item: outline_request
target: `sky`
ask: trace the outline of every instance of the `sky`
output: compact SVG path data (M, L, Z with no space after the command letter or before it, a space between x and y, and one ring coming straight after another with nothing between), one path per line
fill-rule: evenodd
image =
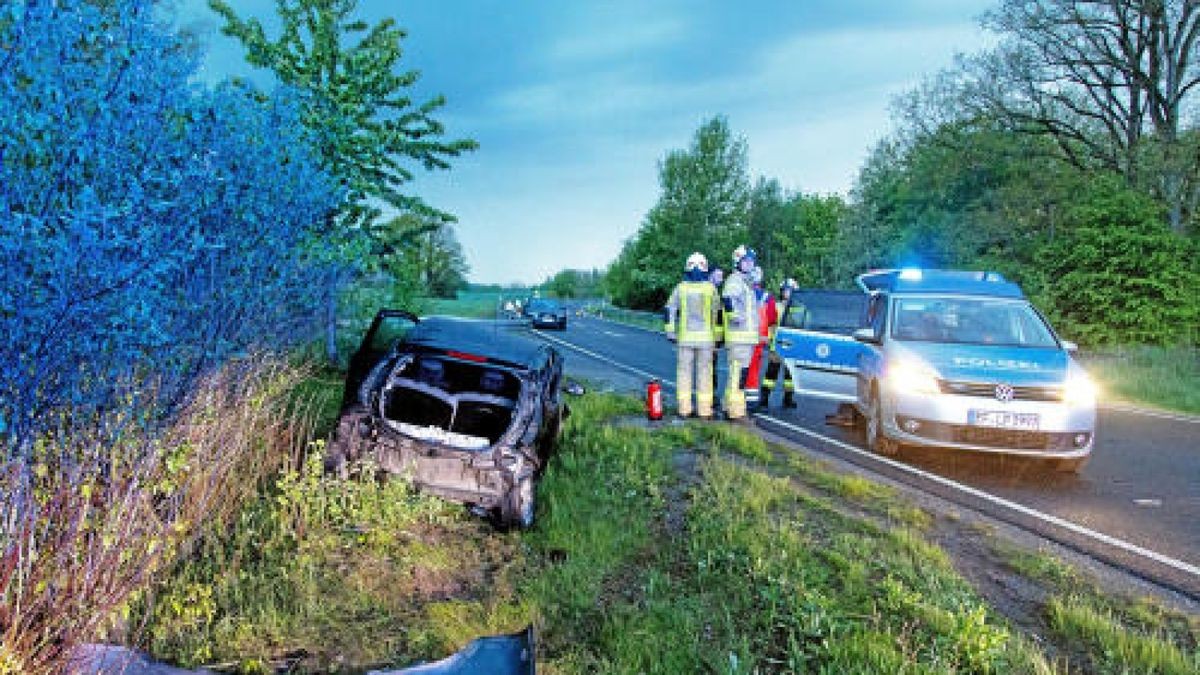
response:
M658 163L671 149L686 148L696 128L715 115L725 115L733 131L748 142L750 175L776 178L787 190L847 195L870 150L892 131L889 110L893 99L952 63L956 53L974 53L989 41L977 21L995 0L679 0L586 2L578 0L359 0L359 14L371 23L390 15L408 31L402 65L422 72L413 94L420 101L441 93L448 100L440 115L450 138L474 138L481 148L455 160L451 170L419 175L407 188L430 204L457 216L456 232L471 267L470 280L481 283L536 283L562 269L606 268L658 198ZM208 45L200 76L212 82L234 75L269 81L244 62L241 45L219 34L219 22L203 0L178 0L178 22L198 31ZM275 0L235 0L239 15L259 17L270 30Z

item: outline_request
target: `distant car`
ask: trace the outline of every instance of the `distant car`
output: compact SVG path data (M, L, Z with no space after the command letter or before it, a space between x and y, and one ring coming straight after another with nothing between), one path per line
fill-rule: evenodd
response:
M530 320L533 328L553 328L561 330L565 330L567 326L567 310L555 301L544 299L532 299L527 307L526 313Z
M504 338L473 323L441 316L422 320L403 310L380 310L350 363L339 421L327 455L327 465L341 472L354 462L367 458L387 473L409 475L419 489L464 504L481 513L491 514L502 525L526 528L534 524L535 484L555 447L566 408L561 402L562 358L554 348L541 344Z
M1074 356L1077 346L1059 338L1018 287L995 272L904 269L862 274L857 281L863 292L799 291L792 294L776 339L779 351L789 366L854 374L857 385L854 406L865 425L867 446L890 455L905 445L942 447L1050 459L1058 470L1076 471L1088 460L1095 444L1096 389Z

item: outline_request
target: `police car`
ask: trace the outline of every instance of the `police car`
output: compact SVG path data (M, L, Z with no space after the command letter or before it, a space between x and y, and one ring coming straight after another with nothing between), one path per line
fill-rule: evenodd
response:
M858 277L860 292L796 291L788 303L777 338L779 351L789 368L822 370L855 376L854 410L864 425L867 445L881 454L894 454L904 445L943 447L1050 459L1059 471L1076 471L1088 460L1095 443L1096 387L1074 357L1077 346L1060 338L1017 286L993 272L904 269L872 272Z

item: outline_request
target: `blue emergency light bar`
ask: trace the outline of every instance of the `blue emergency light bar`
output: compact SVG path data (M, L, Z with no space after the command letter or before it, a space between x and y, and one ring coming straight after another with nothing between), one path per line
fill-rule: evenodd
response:
M876 270L857 276L856 284L865 292L886 291L894 293L926 293L992 296L1008 298L1024 298L1024 294L1016 284L1008 281L999 273L990 271L938 270L914 268Z

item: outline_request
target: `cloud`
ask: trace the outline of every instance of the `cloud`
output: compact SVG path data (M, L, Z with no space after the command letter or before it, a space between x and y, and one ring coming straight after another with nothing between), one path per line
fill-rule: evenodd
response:
M616 25L599 29L594 25L588 26L587 30L559 37L552 41L544 54L546 61L558 67L583 65L591 63L606 63L633 58L648 51L665 49L683 39L687 33L687 23L680 17L663 17L633 24Z

